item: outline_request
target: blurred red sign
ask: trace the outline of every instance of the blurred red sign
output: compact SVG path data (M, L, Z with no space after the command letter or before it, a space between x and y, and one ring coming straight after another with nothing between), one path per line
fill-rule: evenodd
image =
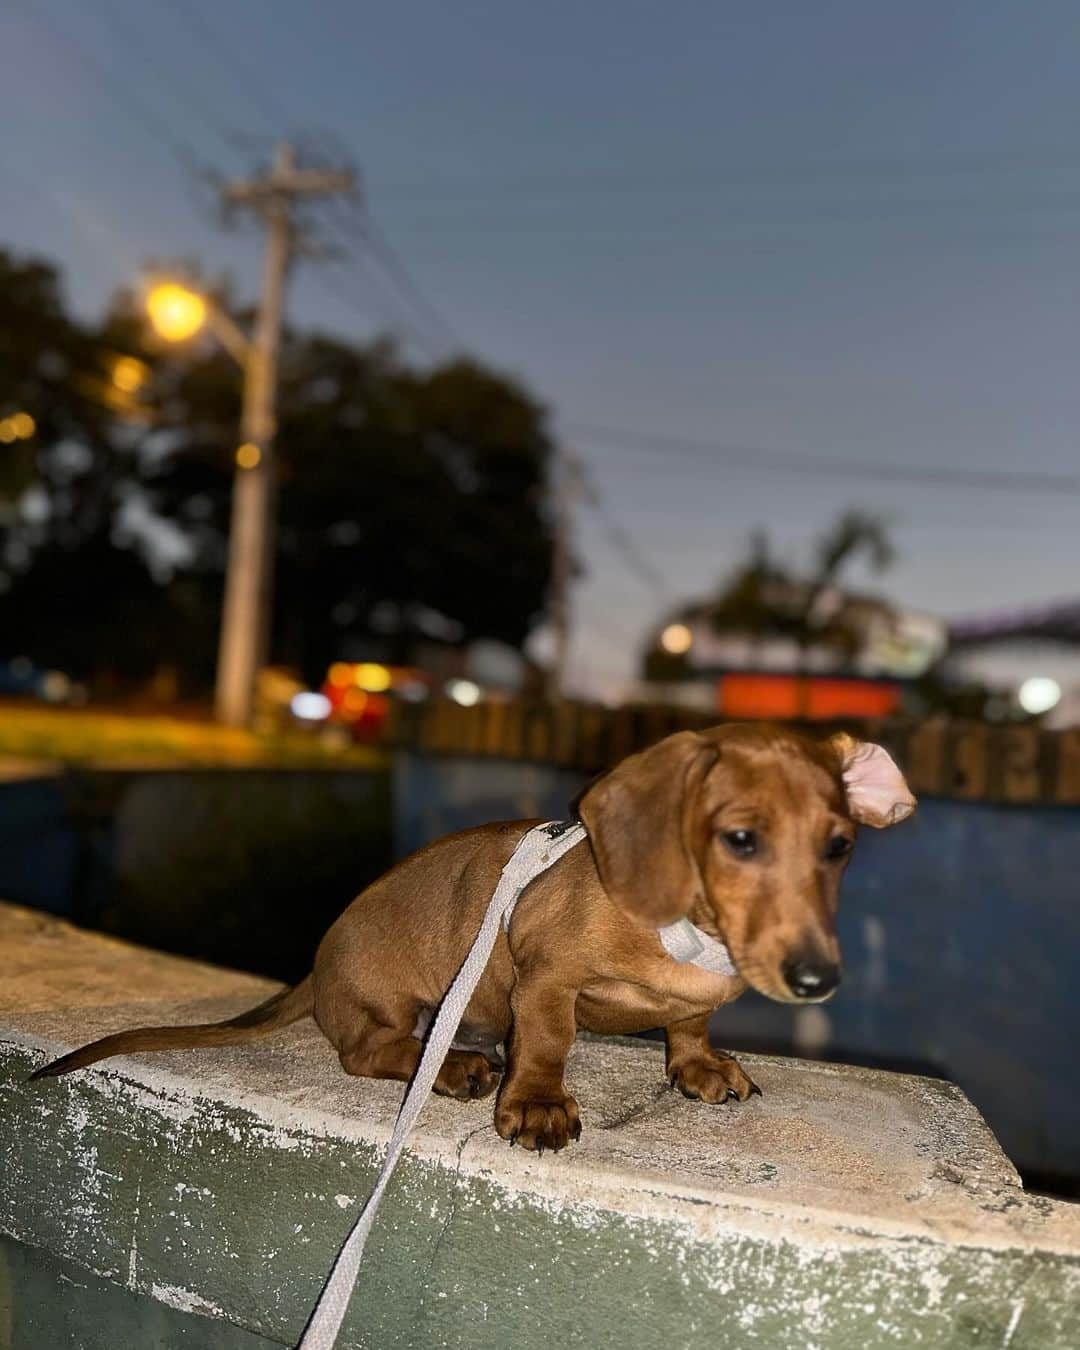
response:
M828 720L843 718L883 718L898 712L901 698L900 686L887 682L781 674L738 674L725 675L718 681L717 692L718 710L727 718L783 720L795 719Z

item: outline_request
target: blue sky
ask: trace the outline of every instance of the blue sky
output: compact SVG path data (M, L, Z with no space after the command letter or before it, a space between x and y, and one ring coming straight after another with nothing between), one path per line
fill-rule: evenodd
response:
M240 174L273 138L307 128L333 134L361 168L372 211L424 293L475 353L523 378L559 419L607 505L676 597L704 590L740 556L752 526L767 524L780 550L798 559L834 513L850 505L892 512L900 561L881 583L898 601L952 615L1076 592L1079 501L1071 495L1018 495L767 472L724 463L723 446L865 461L1074 472L1080 415L1080 274L1076 246L1080 214L1080 8L1071 3L628 3L349 4L344 0L183 0L13 0L0 17L6 72L0 90L4 200L0 242L59 259L78 308L93 313L150 258L194 257L253 292L259 259L254 235L223 233L172 149L180 141L201 164ZM631 667L634 643L662 606L662 596L630 572L591 512L583 511L575 674L593 690L615 690ZM289 298L292 319L356 335L404 322L439 334L366 264L299 270ZM716 461L582 433L594 425L716 444Z

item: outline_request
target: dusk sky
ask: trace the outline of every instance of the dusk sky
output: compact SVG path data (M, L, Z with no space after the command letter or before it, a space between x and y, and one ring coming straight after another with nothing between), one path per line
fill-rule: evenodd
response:
M260 256L256 232L225 233L176 149L229 176L247 172L279 137L312 132L360 166L371 211L423 293L470 352L520 377L548 407L567 442L582 454L606 510L664 582L663 591L635 575L590 507L578 519L586 578L578 589L574 678L591 693L616 690L633 669L635 645L670 600L706 591L744 553L751 528L766 525L779 551L797 560L838 511L850 506L892 513L899 562L874 584L900 603L956 616L1078 592L1080 492L1022 493L882 481L812 468L816 459L1071 475L1080 483L1080 8L1074 3L703 3L357 3L217 0L14 0L0 13L3 210L0 244L57 260L78 310L93 315L151 259L196 258L209 274L229 271L242 298L255 294ZM433 316L402 298L369 263L301 264L290 291L290 320L355 336L410 324L435 354L451 347ZM750 449L806 461L806 472L775 473L748 461ZM695 453L668 446L678 438L702 443Z

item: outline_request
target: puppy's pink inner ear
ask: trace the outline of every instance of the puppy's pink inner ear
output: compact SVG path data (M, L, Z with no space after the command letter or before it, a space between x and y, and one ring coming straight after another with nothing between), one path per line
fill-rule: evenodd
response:
M915 809L916 802L895 762L881 745L863 742L854 745L844 761L843 778L850 808L855 820L879 828L898 823L909 817Z

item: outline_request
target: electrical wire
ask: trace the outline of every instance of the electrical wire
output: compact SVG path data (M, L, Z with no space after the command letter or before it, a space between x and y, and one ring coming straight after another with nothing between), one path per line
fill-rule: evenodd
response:
M112 18L102 17L108 25L110 45L115 46L117 38L128 47L137 63L154 71L156 87L160 90L170 90L173 101L184 108L189 119L204 126L210 133L229 148L234 148L234 137L225 124L212 114L205 90L201 89L197 95L186 81L178 75L178 63L162 55L160 47L147 39L129 17L120 13L114 0L96 0L99 7L103 6Z
M35 0L17 0L29 14L33 22L46 31L52 40L68 48L119 108L150 136L165 146L187 172L197 174L205 172L203 162L186 138L176 134L167 118L135 91L131 83L118 76L94 55L66 28L59 27Z
M350 249L359 244L365 257L369 255L401 297L412 309L433 341L449 350L459 349L465 345L459 335L417 283L372 216L370 210L353 208L347 221L343 213L349 209L340 202L338 214L330 217L332 226Z
M413 199L467 197L472 201L486 194L496 201L534 191L550 199L551 191L566 190L589 197L641 192L651 195L664 191L694 189L718 191L745 186L885 179L908 180L921 177L945 177L952 181L959 175L983 176L1036 171L1058 173L1063 169L1080 171L1080 151L1074 145L1002 152L947 152L931 155L889 157L884 155L862 160L801 160L784 163L723 163L697 168L648 170L583 169L541 174L456 176L444 179L390 180L380 185L382 196Z
M235 43L227 44L202 12L197 0L183 0L165 6L174 19L179 21L203 52L210 58L227 80L230 88L238 90L274 133L279 135L294 122L284 105L271 91L271 87L248 62L245 51ZM223 53L228 48L231 57L226 61Z
M323 219L342 243L348 256L355 261L354 250L359 249L360 260L365 263L370 260L377 270L373 274L385 288L389 286L399 302L405 302L415 317L398 321L432 360L445 360L453 351L462 349L465 345L456 332L421 290L366 210L361 217L350 212L347 218L344 202L333 203Z
M719 469L728 465L768 473L792 473L853 478L882 482L927 484L942 487L994 491L1061 494L1080 492L1080 474L980 469L946 465L926 465L902 463L883 465L836 455L806 455L724 443L712 443L664 433L651 434L625 428L568 421L564 428L580 442L612 446L666 456L680 456Z
M646 555L634 536L620 524L607 507L593 478L580 457L572 452L564 450L562 454L572 483L576 483L586 504L593 510L604 533L613 549L622 557L630 573L647 588L666 601L671 598L671 589L665 577Z

